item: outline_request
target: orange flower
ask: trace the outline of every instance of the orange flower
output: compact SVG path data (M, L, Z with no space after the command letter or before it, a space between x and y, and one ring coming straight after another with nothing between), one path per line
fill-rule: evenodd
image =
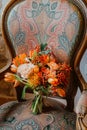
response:
M47 82L49 71L49 69L45 67L42 67L40 70L40 72L38 74L43 84L45 84Z
M29 53L29 58L33 60L37 57L37 51L35 50L31 50Z
M6 77L3 79L7 82L11 82L14 83L16 79L14 74L7 72L4 77Z
M35 72L33 73L38 73L39 71L39 67L36 65L35 64L33 71Z
M35 47L34 51L35 50L38 52L40 52L40 45L39 44Z
M49 72L47 76L49 77L47 78L56 78L57 74L56 76L56 71L54 70L49 69Z
M60 88L56 89L57 94L62 97L65 97L66 95L64 90Z
M50 62L56 62L56 61L55 57L51 54L50 55Z
M49 62L49 55L44 54L40 56L39 55L39 59L41 63L46 64Z
M11 66L11 71L15 73L17 72L17 65L16 67L13 63Z
M42 78L42 72L40 70L38 73L39 78Z
M38 52L40 51L40 46L38 46L34 49L29 51L29 58L33 60L38 56Z
M22 53L24 54L19 54L21 55L17 56L14 58L12 63L16 66L18 67L20 64L26 63L26 59L27 57L25 53Z
M57 75L58 79L58 80L60 84L65 84L63 85L67 86L69 80L68 79L68 78L64 72L61 72ZM67 77L67 78L66 79L66 77Z
M7 72L5 75L4 81L5 79L6 82L10 82L15 84L12 86L17 87L20 83L16 78L14 74Z
M49 78L48 80L48 84L49 83L54 86L57 86L58 80L57 78Z
M55 62L52 61L47 64L50 68L50 69L54 70L57 70L58 68L58 64Z
M14 87L15 87L19 86L20 82L21 81L15 80L13 88Z
M35 88L40 84L40 80L39 76L35 73L29 77L28 82L28 83L31 88Z
M59 67L57 68L61 71L63 71L67 73L68 75L71 70L71 67L65 63L60 64L59 62Z

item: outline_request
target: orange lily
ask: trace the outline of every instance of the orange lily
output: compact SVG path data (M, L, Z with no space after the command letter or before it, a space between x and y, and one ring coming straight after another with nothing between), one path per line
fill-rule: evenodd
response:
M26 57L27 57L25 53L22 53L24 54L19 54L21 55L17 56L14 58L12 63L16 66L18 67L20 64L26 63Z

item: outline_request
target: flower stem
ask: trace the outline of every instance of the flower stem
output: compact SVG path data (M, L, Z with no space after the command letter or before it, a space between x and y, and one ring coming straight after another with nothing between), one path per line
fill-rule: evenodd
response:
M22 99L26 98L25 97L26 90L28 87L29 86L25 85L22 92Z
M32 105L32 110L33 114L38 114L42 112L42 96L41 95L37 95L37 97L36 95Z

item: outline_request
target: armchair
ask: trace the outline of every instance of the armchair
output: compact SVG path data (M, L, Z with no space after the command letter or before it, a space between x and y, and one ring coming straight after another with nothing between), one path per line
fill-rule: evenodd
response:
M13 59L15 56L24 52L27 53L33 48L35 48L38 43L47 43L48 46L58 61L63 62L69 63L72 69L72 70L70 74L70 78L68 86L66 92L66 97L63 99L67 101L67 106L65 106L60 102L56 100L58 99L63 100L59 97L55 97L57 98L52 97L47 99L47 104L51 105L50 106L49 110L47 110L41 114L36 116L31 114L31 111L29 111L28 107L31 102L30 98L25 102L15 102L17 101L10 102L1 106L0 109L1 118L0 119L0 128L3 129L7 129L5 128L12 129L16 129L20 130L22 129L49 130L53 129L54 130L67 130L67 129L71 130L75 130L76 120L76 115L74 111L74 100L77 90L78 86L83 89L83 87L81 84L80 78L78 78L78 73L75 72L77 63L75 61L75 58L79 59L79 55L78 57L77 55L84 42L86 45L86 31L87 27L86 18L86 8L85 3L80 0L16 0L12 0L7 6L4 11L3 13L2 26L2 31L5 42L7 45ZM19 101L20 99L21 91L19 88L16 89L17 93L17 97ZM10 71L10 68L9 70L10 64L9 66L9 67L5 70L1 73L2 77L4 76L5 72ZM75 66L74 67L74 62L75 62Z

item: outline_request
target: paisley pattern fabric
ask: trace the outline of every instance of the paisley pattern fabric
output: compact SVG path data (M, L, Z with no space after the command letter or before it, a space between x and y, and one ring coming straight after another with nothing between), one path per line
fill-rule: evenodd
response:
M58 60L61 61L69 62L71 54L76 43L78 43L79 39L80 39L80 35L82 24L82 18L81 14L79 10L72 2L72 0L71 1L65 0L54 0L56 1L50 0L21 0L18 4L15 3L14 8L12 5L12 10L10 10L10 11L7 23L7 28L9 35L14 47L17 54L23 53L24 52L28 53L30 49L35 48L38 43L47 43L49 48L51 49Z
M48 124L50 124L53 120L52 116L50 114L48 117L48 114L43 114L35 116L32 114L29 107L31 103L31 101L29 102L20 103L16 102L10 102L1 106L0 109L0 130L3 129L1 130L5 129L7 130L8 127L8 130L20 130L25 129L23 130L27 129L34 130L39 130L44 129L42 128ZM44 122L40 121L42 117L43 121ZM48 119L49 116L49 121Z
M74 113L68 112L66 111L61 107L58 108L58 105L55 109L55 107L51 109L51 107L46 109L42 114L37 115L33 115L31 112L30 107L31 101L30 101L19 103L15 101L14 102L10 102L5 104L0 107L0 130L27 130L25 129L30 130L69 130L67 129L71 130L75 130L76 128L75 124L76 122L76 114ZM58 102L56 100L55 104L56 106ZM51 104L52 106L52 101Z

